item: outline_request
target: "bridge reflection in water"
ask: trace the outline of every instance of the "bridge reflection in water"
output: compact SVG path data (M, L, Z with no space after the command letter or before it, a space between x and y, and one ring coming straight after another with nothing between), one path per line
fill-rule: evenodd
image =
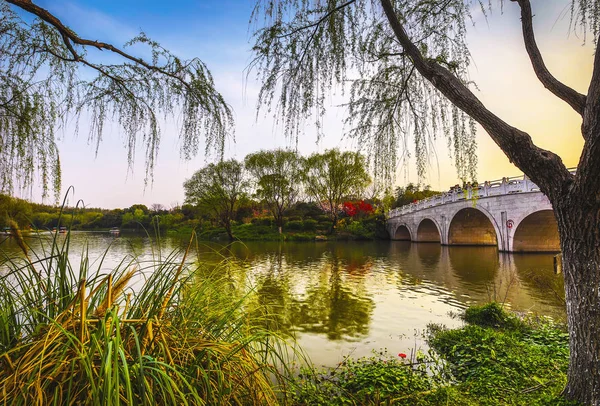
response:
M244 311L269 316L261 318L268 328L295 334L299 343L317 364L333 366L342 361L344 355L369 356L373 349L387 348L394 353L403 352L426 345L421 334L431 322L444 324L450 327L461 325L460 321L449 316L449 312L458 312L470 304L486 302L491 299L503 301L514 310L535 312L556 317L564 315L564 305L561 301L562 276L554 276L552 269L552 254L517 254L499 253L496 247L442 246L438 243L412 243L404 241L376 241L372 242L273 243L257 242L237 243L227 247L200 245L201 252L198 257L202 264L222 262L225 255L238 264L216 272L209 266L203 266L199 278L221 281L226 278L226 287L232 298L248 296ZM108 244L112 244L104 262L105 270L110 270L134 249L142 255L149 245L149 238L125 235L116 240L97 233L76 233L72 234L72 265L77 268L83 247L90 250L90 258L102 257ZM15 257L21 252L14 240L8 239L1 244L2 251ZM187 245L187 241L165 238L162 242L164 252Z

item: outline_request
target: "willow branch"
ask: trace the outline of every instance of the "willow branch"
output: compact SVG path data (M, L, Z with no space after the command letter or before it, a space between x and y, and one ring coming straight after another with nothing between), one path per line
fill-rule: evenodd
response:
M583 116L586 102L586 96L578 92L556 79L548 70L536 42L533 28L531 4L529 0L510 0L518 3L521 9L521 16L523 35L526 50L533 66L534 71L540 81L548 90L571 106L578 113Z
M82 38L67 27L56 17L47 10L36 5L30 0L6 0L7 2L16 6L38 17L42 20L51 25L59 32L67 48L77 62L82 62L83 60L73 47L72 44L76 44L82 46L91 46L101 50L107 50L117 54L149 70L158 72L178 81L189 90L192 90L189 84L181 77L173 73L154 65L148 63L142 59L131 55L118 48L110 44L98 41L94 41Z
M314 27L317 27L329 17L336 12L356 2L356 0L351 0L331 10L318 20L314 22L301 27L299 27L288 33L282 34L276 38L284 38L292 35L303 30Z
M460 79L455 76L447 69L430 59L426 59L408 36L390 0L380 0L386 16L395 35L406 53L412 61L419 73L426 79L451 102L479 123L508 157L513 162L539 186L549 196L555 191L561 188L564 182L573 178L564 165L560 157L552 152L544 150L534 145L529 134L509 125L485 107L481 102Z

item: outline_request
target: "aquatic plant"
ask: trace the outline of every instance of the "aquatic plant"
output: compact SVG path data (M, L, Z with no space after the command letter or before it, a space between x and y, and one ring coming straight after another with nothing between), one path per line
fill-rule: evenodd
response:
M0 253L0 403L25 405L42 404L166 404L196 405L215 404L275 404L286 397L289 356L288 347L280 337L254 326L243 312L244 299L232 299L229 282L221 277L204 277L208 273L198 264L189 262L192 240L186 250L175 251L161 258L161 251L154 251L153 259L125 258L109 272L102 271L108 249L98 261L92 262L85 247L78 261L70 260L70 233L64 236L55 235L48 240L39 235L41 248L33 251L24 239L15 233L24 254L14 258Z

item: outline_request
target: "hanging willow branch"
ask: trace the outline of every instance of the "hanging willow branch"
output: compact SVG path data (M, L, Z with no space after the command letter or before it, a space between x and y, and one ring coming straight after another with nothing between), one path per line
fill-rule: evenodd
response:
M467 26L474 23L472 13L480 12L486 17L493 5L490 0L349 0L258 0L254 12L254 20L264 19L264 26L255 33L254 57L247 70L255 72L262 85L258 102L258 110L265 108L273 112L288 134L297 138L303 131L308 120L314 120L318 132L331 94L337 91L348 92L346 123L349 127L348 135L356 139L376 169L375 173L387 179L391 178L397 166L397 158L415 154L419 176L423 176L428 168L434 142L438 137L445 137L459 177L463 180L474 180L477 160L474 117L445 94L414 58L418 54L422 65L437 66L453 78L459 88L474 89L468 74L471 57L466 41ZM532 17L529 0L515 0L522 8L526 47L538 76L545 86L582 115L586 97L559 82L546 68L533 38ZM600 18L600 0L564 0L572 6L572 21L597 38ZM384 2L389 4L406 34L406 41L399 41L384 10ZM406 43L411 43L415 50L408 52ZM410 141L413 145L407 152Z
M225 139L231 131L233 123L232 112L214 86L212 76L203 62L198 59L181 60L142 33L127 43L123 49L103 42L82 38L51 13L28 0L0 1L0 190L10 191L16 186L30 186L38 173L46 195L50 187L58 194L60 187L60 168L56 138L58 129L65 126L68 118L74 117L77 124L84 115L89 122L89 141L94 144L97 153L106 121L116 121L123 130L130 168L134 163L137 141L141 138L145 151L146 182L151 181L160 142L159 117L182 113L179 133L182 158L189 159L197 154L199 141L205 136L207 152L214 149L221 155ZM105 63L92 58L87 51L91 48L113 54L110 59L122 59L121 63ZM136 43L148 47L150 59L146 60L125 50ZM12 6L35 16L31 22L23 20Z

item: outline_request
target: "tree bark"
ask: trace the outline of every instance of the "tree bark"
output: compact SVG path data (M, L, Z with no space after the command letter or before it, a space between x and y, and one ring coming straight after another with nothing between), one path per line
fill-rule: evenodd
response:
M564 282L567 308L567 316L569 329L570 357L568 373L568 380L564 393L567 398L578 401L586 405L600 405L600 207L596 196L584 196L574 193L564 195L562 199L554 203L554 207L559 229L563 259Z
M385 14L398 41L420 74L428 80L455 105L478 122L514 164L536 183L552 203L560 234L569 331L570 357L565 396L582 404L600 406L600 52L596 52L592 77L587 96L580 95L555 80L546 69L534 39L528 0L517 0L523 8L524 40L538 78L556 95L566 101L579 113L583 115L582 134L585 142L575 177L568 172L559 156L535 146L528 134L509 125L485 107L463 82L434 60L426 59L407 34L391 0L380 0Z
M224 225L226 232L230 241L234 241L235 239L235 238L232 233L231 224L228 220Z

